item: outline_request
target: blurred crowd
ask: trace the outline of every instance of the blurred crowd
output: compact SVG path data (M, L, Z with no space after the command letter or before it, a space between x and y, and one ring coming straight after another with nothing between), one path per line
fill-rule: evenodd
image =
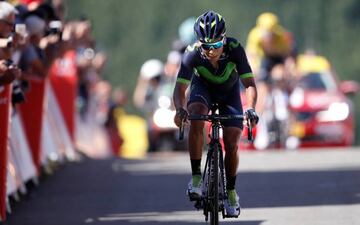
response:
M128 127L121 128L120 118L125 115L124 107L128 99L127 93L118 87L112 87L101 75L107 60L105 53L98 50L92 34L92 23L84 17L74 20L65 20L65 3L61 0L14 0L12 1L0 1L0 89L7 84L12 84L12 100L13 112L16 112L17 106L27 100L27 91L31 89L30 80L41 80L53 76L76 76L77 81L76 108L82 121L90 121L105 125L114 154L119 155L123 145L125 133L130 131ZM250 30L246 41L243 45L247 53L249 61L257 80L258 96L257 111L261 118L256 131L256 138L254 144L251 148L262 149L274 147L287 147L296 148L299 144L299 138L293 138L290 121L294 120L290 105L291 95L301 79L302 73L299 67L299 59L317 57L313 50L309 50L302 54L298 53L295 39L290 31L281 25L278 17L272 13L263 13L258 16L255 27ZM175 85L177 73L181 63L182 55L188 45L194 44L196 40L193 29L195 18L191 17L183 21L178 28L178 38L173 42L164 62L160 58L150 58L141 66L132 98L134 104L143 114L145 118L147 151L172 150L181 150L186 149L186 141L179 142L177 136L179 131L173 122L175 111L172 101L172 93ZM329 64L325 69L333 73L332 68ZM358 91L356 87L350 85L354 93ZM132 142L137 144L140 142L135 140ZM131 117L128 121L135 118Z
M178 129L174 123L173 120L175 113L175 109L172 101L172 97L179 68L180 68L182 55L184 53L187 46L194 43L196 39L193 29L195 18L191 17L182 22L179 26L178 31L178 38L173 41L172 47L168 53L164 62L157 58L148 59L141 67L133 96L133 101L135 106L142 111L145 116L147 123L147 130L149 147L147 151L185 150L187 142L178 142Z
M73 20L65 20L65 3L61 0L15 0L13 1L0 1L0 88L7 84L12 84L12 98L13 113L16 113L18 106L27 101L27 93L32 87L29 81L44 80L53 76L75 77L75 81L77 85L76 98L76 109L82 121L95 120L100 124L106 123L108 113L108 102L110 97L111 87L109 83L102 78L102 71L107 60L105 53L97 49L96 42L92 35L92 26L91 21L84 17Z

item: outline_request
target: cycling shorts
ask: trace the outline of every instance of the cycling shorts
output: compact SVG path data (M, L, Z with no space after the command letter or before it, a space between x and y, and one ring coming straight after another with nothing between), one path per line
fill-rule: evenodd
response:
M198 77L194 75L191 82L190 91L190 95L187 104L188 106L193 103L197 102L205 104L210 110L212 103L217 103L219 106L219 114L228 115L236 115L243 114L242 104L241 104L239 80L226 92L221 92L221 90L216 90L207 86L207 84ZM241 120L229 120L221 122L224 127L237 127L243 130L243 124Z

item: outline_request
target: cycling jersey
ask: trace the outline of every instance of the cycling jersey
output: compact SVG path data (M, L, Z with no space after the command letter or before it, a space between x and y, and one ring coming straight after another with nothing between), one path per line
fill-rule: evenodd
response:
M249 55L251 65L255 68L259 69L257 76L258 81L263 81L267 83L271 82L270 72L273 67L277 64L283 64L286 57L291 53L293 45L292 37L290 33L279 25L275 25L271 30L265 30L261 27L257 26L250 31L247 42L246 50Z
M253 75L244 50L240 43L234 38L227 37L224 47L224 51L218 62L219 64L218 69L214 68L210 62L202 52L199 46L196 44L189 46L184 54L178 75L177 82L189 84L193 76L194 75L200 78L210 89L214 89L218 92L226 92L232 88L239 78L244 78L253 77Z
M286 57L291 53L293 42L292 38L291 33L286 30L279 25L277 25L270 31L264 31L264 29L258 26L252 29L249 34L246 47L247 52L261 58L264 57ZM271 48L266 52L264 48L264 42L267 38L270 42ZM270 37L267 36L272 36Z
M239 90L240 86L239 79L254 77L250 67L244 50L240 43L235 38L227 38L224 47L224 51L218 62L219 64L217 69L213 67L210 62L202 52L199 46L195 44L188 47L183 57L180 70L179 69L177 81L188 85L191 81L190 94L188 101L188 105L194 102L200 102L206 105L209 109L212 103L218 103L220 114L226 114L230 115L243 113ZM242 122L238 120L230 120L222 125L243 128Z

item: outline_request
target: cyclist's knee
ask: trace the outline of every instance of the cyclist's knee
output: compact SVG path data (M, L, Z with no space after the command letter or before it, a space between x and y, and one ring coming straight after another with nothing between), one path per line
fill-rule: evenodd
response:
M227 142L223 143L225 144L225 151L228 153L232 152L236 152L238 148L238 143L234 141L229 141L231 142Z
M208 112L209 111L207 106L204 104L200 102L194 102L188 105L188 110L189 114L200 115L206 115Z
M203 134L204 122L202 121L191 121L190 133L191 131L192 135L197 134L201 134L201 135Z
M225 149L227 152L232 151L237 151L240 138L241 134L241 130L240 128L230 127L224 129L224 141Z

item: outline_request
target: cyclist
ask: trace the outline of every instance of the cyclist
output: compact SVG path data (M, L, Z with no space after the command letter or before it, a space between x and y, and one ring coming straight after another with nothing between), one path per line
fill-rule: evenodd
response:
M259 96L257 104L256 111L261 115L270 109L267 108L268 95L270 96L271 87L273 82L270 74L274 66L278 64L285 64L285 62L289 62L294 51L294 46L292 34L280 25L278 17L274 14L269 12L264 12L257 17L256 25L250 32L247 39L246 50L250 64L254 70L254 72L257 76L257 88ZM270 138L269 137L268 126L265 120L266 116L261 116L259 124L257 127L258 131L254 143L255 148L260 149L264 149L268 147Z
M281 63L284 63L285 59L293 53L294 47L293 39L292 34L280 25L278 18L274 13L266 12L259 15L257 19L257 24L250 32L247 39L246 50L249 57L250 64L255 68L260 70L258 72L259 76L258 78L267 82L270 78L270 72L274 65Z
M178 127L188 114L208 114L210 107L212 103L218 103L220 114L243 114L239 90L239 86L240 78L246 90L247 102L248 109L246 111L254 126L258 122L258 117L254 109L257 97L257 92L252 72L247 60L243 47L235 38L227 37L226 33L225 20L221 15L213 11L208 11L198 17L194 25L194 30L197 37L197 41L194 45L188 46L183 56L180 70L179 71L173 97L176 113L174 120ZM238 162L237 149L243 126L243 122L236 120L232 120L223 123L223 138L226 152L225 159L225 166L227 181L228 200L225 204L227 215L237 217L240 213L239 199L235 189L235 185ZM203 135L204 121L191 121L188 142L192 173L192 177L187 190L191 200L201 197L201 162L203 142ZM191 82L189 98L186 105L186 89Z

